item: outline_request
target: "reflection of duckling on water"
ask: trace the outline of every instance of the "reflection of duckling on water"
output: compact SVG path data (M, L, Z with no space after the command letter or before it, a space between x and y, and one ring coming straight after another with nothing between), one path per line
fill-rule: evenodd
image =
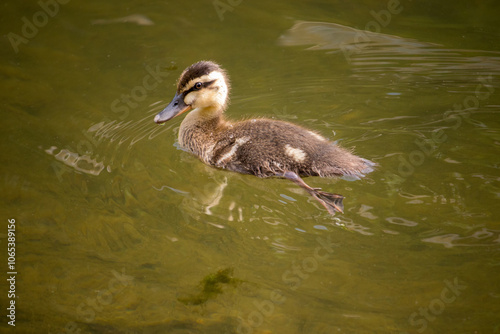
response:
M314 132L294 124L282 121L266 119L255 119L237 122L227 121L223 115L228 103L229 84L225 71L216 64L208 61L200 61L185 69L178 80L176 94L167 107L154 118L155 123L163 123L184 112L192 110L181 123L179 134L179 142L181 146L196 155L207 164L246 174L251 174L261 177L277 176L286 178L298 184L317 200L333 215L335 211L343 212L343 196L322 191L307 185L299 176L318 176L323 177L346 176L358 178L374 170L375 163L354 155Z

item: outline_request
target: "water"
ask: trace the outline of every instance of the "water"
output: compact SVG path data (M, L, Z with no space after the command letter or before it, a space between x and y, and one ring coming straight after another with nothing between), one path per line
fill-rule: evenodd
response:
M25 333L231 333L494 333L500 332L499 243L498 202L500 195L500 60L498 6L495 2L396 2L357 1L352 3L214 2L179 4L152 2L61 3L44 22L40 4L9 1L3 5L3 34L15 33L25 40L3 38L1 51L2 151L2 243L7 242L7 219L16 219L16 330ZM258 178L213 169L177 147L178 118L158 127L152 119L173 97L176 79L185 67L203 58L220 62L231 76L232 92L228 115L232 118L270 117L300 123L378 163L380 168L361 181L308 178L308 184L345 195L345 214L332 217L310 197L287 180ZM12 331L6 321L9 286L3 284L1 332ZM31 23L36 15L37 31L22 30L25 16Z

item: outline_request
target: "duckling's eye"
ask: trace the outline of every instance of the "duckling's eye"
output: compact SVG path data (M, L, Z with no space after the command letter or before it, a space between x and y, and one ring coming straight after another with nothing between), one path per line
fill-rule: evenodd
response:
M194 87L197 91L198 90L202 88L203 86L204 85L200 82L197 82Z

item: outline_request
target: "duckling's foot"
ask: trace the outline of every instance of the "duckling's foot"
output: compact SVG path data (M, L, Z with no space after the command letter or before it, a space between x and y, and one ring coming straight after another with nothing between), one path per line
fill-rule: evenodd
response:
M320 188L313 188L306 184L297 174L293 172L288 171L284 173L277 176L280 176L289 179L303 188L312 196L322 204L332 216L337 212L343 213L343 196L338 194L328 193L329 192L320 191Z

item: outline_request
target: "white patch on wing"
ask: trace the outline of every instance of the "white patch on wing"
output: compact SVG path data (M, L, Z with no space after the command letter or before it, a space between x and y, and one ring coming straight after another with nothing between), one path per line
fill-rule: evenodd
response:
M304 162L307 157L307 154L302 150L301 149L292 147L288 144L286 144L285 147L285 152L288 156L292 157L295 161L300 162Z
M231 161L237 150L240 146L244 144L250 140L250 137L245 136L247 137L242 137L237 139L229 151L223 155L218 159L216 164L219 165L222 163L226 163L229 161Z
M213 156L213 150L215 146L215 144L211 144L202 152L201 157L204 162L208 164L210 164L211 157Z
M308 131L309 133L310 134L317 139L323 141L327 140L322 136L312 131Z

